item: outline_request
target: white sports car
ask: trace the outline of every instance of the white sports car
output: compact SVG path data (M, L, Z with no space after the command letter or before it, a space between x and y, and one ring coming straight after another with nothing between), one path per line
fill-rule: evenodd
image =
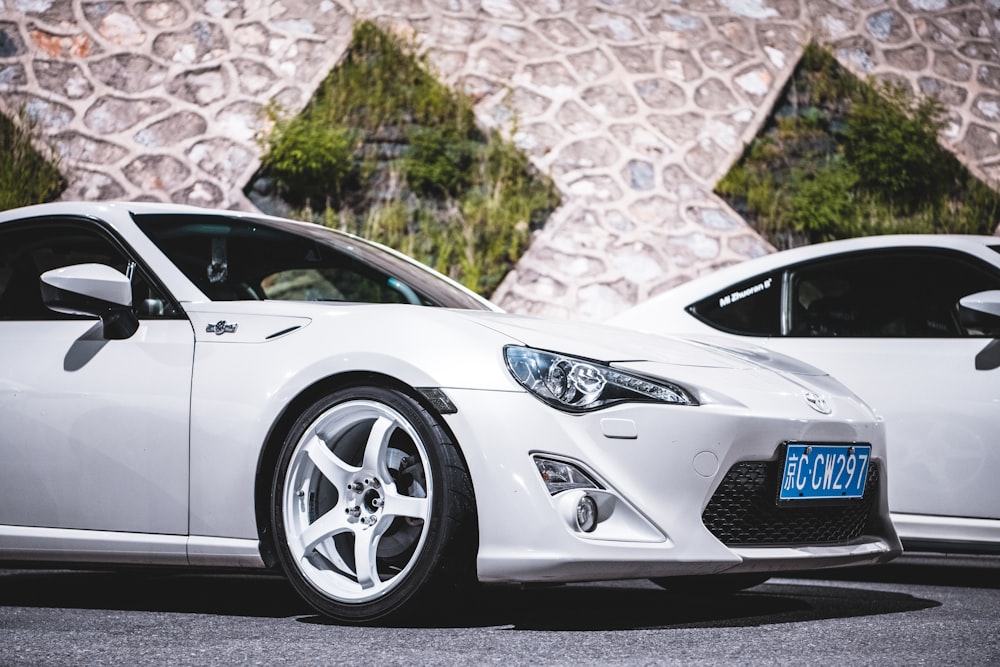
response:
M280 566L297 591L319 611L345 622L363 622L442 605L442 598L475 584L649 578L668 587L701 582L739 588L779 571L884 562L901 550L888 513L883 424L866 405L831 377L787 359L605 328L508 316L453 282L390 250L316 225L259 216L150 203L55 203L0 214L0 561L263 568Z
M704 276L665 292L609 321L622 327L673 334L714 335L730 342L756 343L822 368L854 390L885 419L891 464L890 510L905 548L940 551L1000 552L1000 354L1000 236L902 235L862 238L803 247L751 260Z

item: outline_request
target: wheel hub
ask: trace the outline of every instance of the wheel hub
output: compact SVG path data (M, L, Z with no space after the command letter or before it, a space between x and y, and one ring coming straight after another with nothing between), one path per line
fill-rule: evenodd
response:
M362 529L373 526L379 521L385 501L382 489L382 484L377 477L370 476L362 479L356 479L348 483L345 493L346 503L345 511L348 523L358 523Z

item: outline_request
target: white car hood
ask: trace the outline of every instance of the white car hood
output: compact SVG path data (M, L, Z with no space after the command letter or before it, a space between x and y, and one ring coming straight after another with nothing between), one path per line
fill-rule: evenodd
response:
M799 359L747 342L706 335L702 336L682 336L681 338L697 345L711 349L743 359L757 366L763 367L784 373L808 376L826 376L828 373Z
M186 305L200 339L222 342L261 342L290 333L317 320L326 320L353 312L358 315L364 312L407 329L421 322L449 329L458 335L456 319L485 328L517 343L536 348L588 358L608 363L652 362L676 366L743 370L764 368L786 375L826 375L820 371L794 359L758 347L721 339L688 339L636 332L628 329L592 323L545 319L494 312L444 309L428 307L354 304L333 306L317 303L262 301L258 302L210 302ZM226 329L236 321L239 328Z
M683 366L719 368L747 368L761 365L747 355L737 356L725 350L670 337L640 333L616 327L590 323L544 319L500 313L461 311L462 316L531 347L580 356L609 363L637 361L648 361Z
M846 397L858 400L849 389L828 374L796 359L757 346L715 338L684 338L641 333L615 327L588 323L548 320L494 313L474 313L462 311L461 315L527 346L598 360L629 370L678 382L691 390L711 375L717 378L716 371L728 372L732 370L751 373L756 379L743 378L737 385L755 387L752 392L773 392L786 395L792 394ZM701 400L747 404L748 396L724 398L717 384L708 395L698 391Z

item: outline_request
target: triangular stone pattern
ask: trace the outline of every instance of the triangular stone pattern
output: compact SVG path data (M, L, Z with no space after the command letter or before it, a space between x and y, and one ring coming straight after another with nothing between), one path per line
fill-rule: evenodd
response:
M940 96L950 118L942 139L976 175L995 186L1000 179L1000 0L459 0L0 0L0 106L11 116L23 107L59 151L69 186L63 199L139 199L183 202L222 208L253 209L242 190L259 166L265 106L272 101L291 111L300 110L348 45L354 20L374 19L417 40L444 81L475 95L481 124L506 130L558 187L564 201L492 298L509 311L597 321L703 272L773 250L711 190L763 124L809 39L831 46L839 60L857 74L905 83L912 90Z

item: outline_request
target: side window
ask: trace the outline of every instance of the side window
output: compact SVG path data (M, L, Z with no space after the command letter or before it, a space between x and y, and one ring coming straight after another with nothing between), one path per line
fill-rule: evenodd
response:
M727 332L745 335L768 336L776 336L781 334L781 295L782 289L781 272L773 272L729 287L688 307L688 311L711 326Z
M147 216L138 216L135 221L179 269L213 301L224 301L268 299L378 303L424 303L419 295L406 284L358 258L306 235L292 233L278 227L247 220L233 220L218 216Z
M0 320L36 320L81 319L81 317L53 312L43 304L39 282L41 274L51 269L83 263L98 263L108 265L126 274L129 270L130 259L106 236L89 223L65 221L27 221L20 223L7 223L0 227ZM151 283L136 266L132 268L133 304L140 318L177 317L175 309Z
M893 252L859 253L795 269L790 275L790 336L849 337L957 337L971 335L961 325L958 318L958 300L964 296L983 290L1000 288L1000 278L994 269L957 253L914 249Z

